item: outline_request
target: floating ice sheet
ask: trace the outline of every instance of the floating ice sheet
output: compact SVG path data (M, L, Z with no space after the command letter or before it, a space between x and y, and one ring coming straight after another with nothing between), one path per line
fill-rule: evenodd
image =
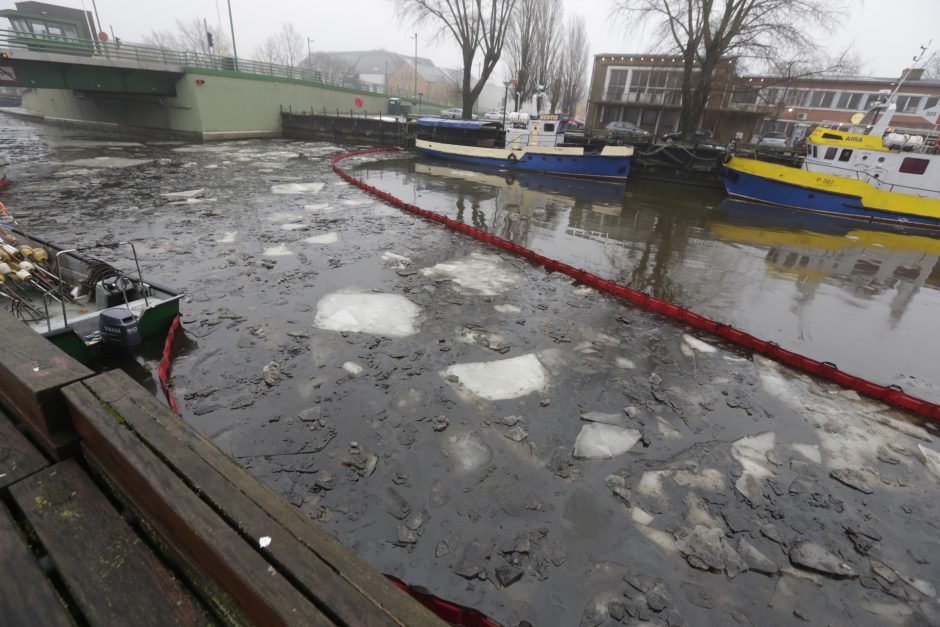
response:
M335 212L339 210L338 208L334 207L327 203L318 203L314 204L310 204L304 205L304 209L308 211L322 213L330 213Z
M324 187L324 183L318 182L313 183L284 183L271 186L271 192L277 194L309 194L318 193Z
M196 189L174 192L160 193L161 197L174 200L179 200L183 199L196 198L204 195L205 191L205 188L200 188Z
M521 309L515 305L507 304L498 304L493 306L497 312L507 314L516 314L521 313Z
M263 256L269 257L284 256L288 256L293 255L293 252L286 246L282 244L264 249Z
M227 231L222 234L222 236L214 241L218 243L233 243L236 241L237 231Z
M274 222L296 222L305 218L303 215L299 213L289 212L273 212L266 215L266 220Z
M427 277L445 279L451 281L468 293L491 296L503 293L515 287L518 283L518 276L505 268L503 260L499 256L479 253L474 253L462 259L438 264L430 268L421 269L422 274Z
M760 434L739 439L732 444L732 455L742 466L743 472L735 485L739 492L743 495L752 503L757 503L762 497L764 480L776 473L767 459L767 453L774 449L776 442L776 434L772 432L765 432Z
M450 459L455 470L461 473L471 472L485 466L492 459L492 452L490 448L477 434L465 433L459 433L448 438L442 452Z
M452 365L440 373L442 377L456 377L459 385L477 397L490 401L518 398L544 389L548 384L548 373L534 353L512 358L487 362L478 362Z
M937 479L940 479L940 453L931 449L927 448L922 445L918 444L918 448L920 452L921 461L926 465L930 472L934 474Z
M280 225L280 229L286 231L303 230L308 228L306 224L295 222L290 222L288 223L284 223Z
M304 242L312 244L332 244L337 242L339 238L337 232L330 232L323 234L309 237L304 239Z
M822 456L818 445L814 445L794 442L790 445L792 449L807 459L818 464L822 464Z
M574 456L586 459L605 459L615 457L627 452L639 441L642 436L638 430L625 428L598 422L583 425L575 443Z
M690 348L695 351L703 353L714 353L718 350L713 346L688 334L683 334L683 342Z
M101 168L122 168L135 166L151 162L151 159L134 159L119 157L101 156L99 157L87 158L64 162L64 165L78 167Z
M421 308L403 296L387 294L346 292L339 292L325 295L318 303L314 326L320 329L343 332L360 332L393 337L403 337L415 334L418 330L417 324L421 312Z

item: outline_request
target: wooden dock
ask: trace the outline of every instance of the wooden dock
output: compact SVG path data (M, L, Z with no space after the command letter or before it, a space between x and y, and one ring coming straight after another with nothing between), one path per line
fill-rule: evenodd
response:
M120 370L95 375L6 313L0 313L0 330L7 346L0 358L0 582L0 625L444 625L439 619L340 544L273 491L258 481Z

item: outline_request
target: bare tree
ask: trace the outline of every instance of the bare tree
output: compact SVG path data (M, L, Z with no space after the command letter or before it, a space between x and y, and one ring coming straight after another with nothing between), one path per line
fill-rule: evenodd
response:
M799 50L804 57L818 50L821 39L812 37L814 31L831 29L843 12L847 3L859 0L615 0L614 11L631 29L650 22L656 27L660 38L660 46L678 53L682 61L682 107L680 115L680 130L691 131L699 126L722 63L740 58L765 59L784 56L787 49Z
M531 69L535 64L537 30L536 25L537 12L545 0L518 0L506 37L506 46L510 75L515 81L515 109L518 110L520 100L525 100L531 97L535 92L533 74Z
M517 0L393 0L401 20L409 20L413 23L431 22L437 25L443 35L451 35L461 51L463 64L462 91L463 119L471 119L473 106L501 56L508 26ZM478 50L482 55L481 72L476 84L471 86L474 59Z
M258 60L293 67L299 66L304 52L304 39L291 23L284 23L278 32L268 37L256 50L255 54Z
M934 80L940 80L940 52L934 52L925 65L925 77Z
M552 110L560 97L560 70L559 63L560 55L559 51L563 37L563 9L561 0L543 0L541 10L537 16L536 31L535 69L534 74L537 89L542 92L548 91Z
M565 112L574 113L578 103L585 94L585 86L589 63L590 49L587 30L584 18L580 16L572 16L569 20L567 25L561 54L560 103L561 110Z
M162 49L189 52L208 55L213 54L223 54L228 46L227 37L217 28L210 27L209 31L213 37L213 47L209 46L206 27L206 19L199 17L194 17L187 21L176 19L176 31L152 31L143 38L145 44Z

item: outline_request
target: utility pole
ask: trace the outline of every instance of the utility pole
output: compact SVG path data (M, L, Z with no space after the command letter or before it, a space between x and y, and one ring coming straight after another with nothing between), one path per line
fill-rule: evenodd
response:
M234 29L234 25L231 8L231 0L227 0L227 3L230 21L230 29L232 38L233 52L234 65L235 71L238 71L237 47L236 45Z
M312 61L311 44L314 40L308 37L307 39L308 55L308 68L312 68Z
M93 8L95 16L95 20L97 23L97 30L100 31L102 30L102 27L95 0L92 0ZM92 34L93 35L93 39L97 40L98 38L97 32Z
M415 42L414 65L414 94L413 99L417 99L418 93L417 89L418 79L418 70L417 66L418 50L418 35L416 32L413 36Z

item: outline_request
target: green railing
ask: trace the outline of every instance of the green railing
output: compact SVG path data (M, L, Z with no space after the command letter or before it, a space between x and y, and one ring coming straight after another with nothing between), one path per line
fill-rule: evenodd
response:
M310 69L196 52L172 50L159 47L139 44L104 42L80 38L24 33L17 31L0 29L0 50L29 50L35 52L91 57L144 64L164 64L196 69L208 69L229 71L299 80L382 94L386 94L385 86L365 81L347 74L333 74Z

